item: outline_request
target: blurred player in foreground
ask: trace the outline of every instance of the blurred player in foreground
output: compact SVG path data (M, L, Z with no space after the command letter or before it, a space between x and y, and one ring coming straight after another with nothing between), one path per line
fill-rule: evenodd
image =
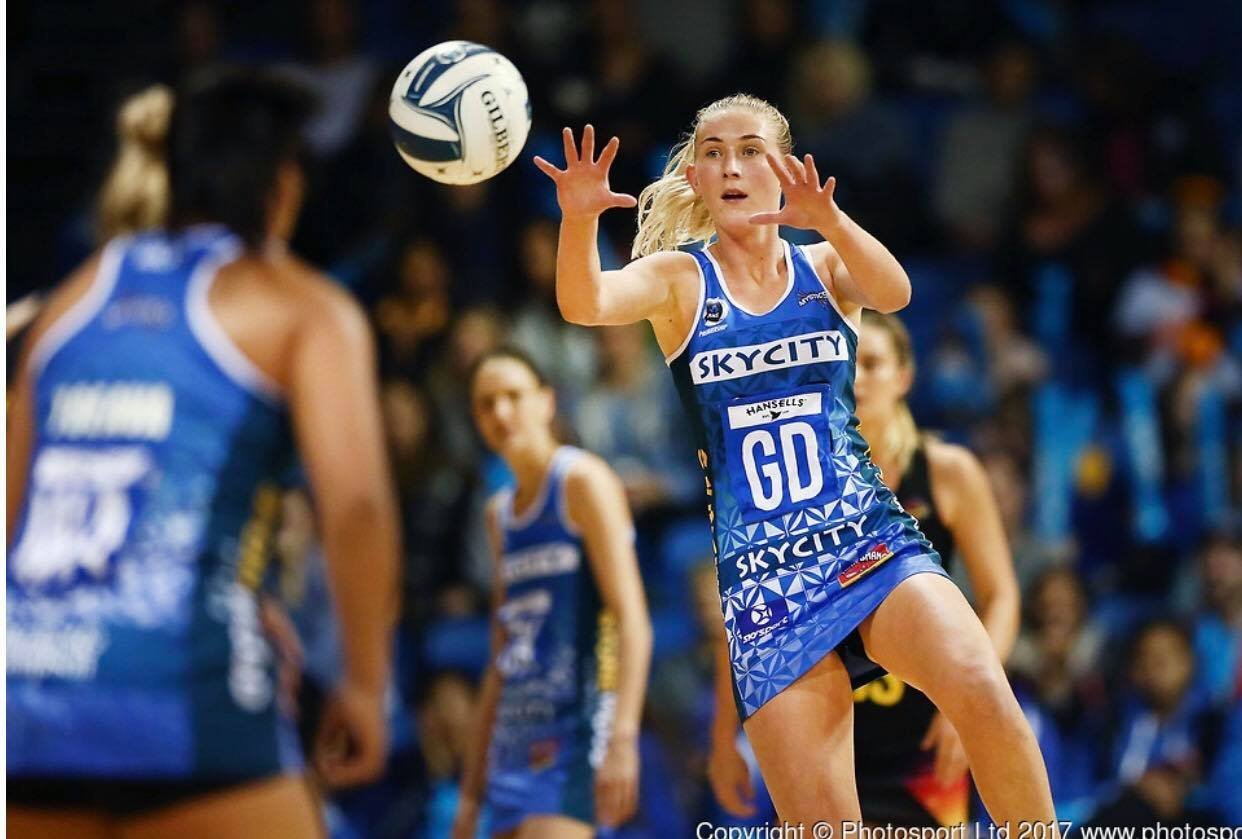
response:
M516 477L516 487L497 496L488 506L488 527L496 561L493 607L492 656L482 687L476 739L467 760L454 839L473 839L481 803L486 799L494 836L527 839L590 837L596 827L624 823L636 809L639 777L638 733L652 645L652 633L635 552L632 520L621 481L604 461L580 449L559 445L553 435L555 396L534 363L521 352L500 349L483 357L472 372L471 393L474 417L485 443L505 459Z
M178 93L166 144L168 196L167 229L114 238L55 291L31 331L8 418L8 828L14 836L315 836L323 833L291 725L279 707L273 654L262 635L257 597L281 496L273 481L297 451L310 474L344 636L345 673L325 717L321 771L327 783L345 785L374 778L383 768L387 742L382 702L387 682L399 539L382 440L370 337L364 318L348 297L285 250L301 204L300 130L312 107L304 92L257 72L219 71Z

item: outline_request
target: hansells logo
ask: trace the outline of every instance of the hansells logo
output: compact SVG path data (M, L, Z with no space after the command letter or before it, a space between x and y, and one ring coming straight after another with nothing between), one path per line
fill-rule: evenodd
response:
M709 298L705 300L704 309L703 322L705 326L713 326L720 323L729 313L729 308L727 302L721 298Z
M871 548L861 559L853 563L837 576L839 584L843 588L853 584L859 579L892 557L894 553L888 549L885 543L881 543Z
M714 349L697 353L690 362L692 382L697 385L732 380L770 371L817 363L849 360L848 349L840 332L833 330L790 336L759 344Z
M822 411L822 394L818 392L809 392L738 405L731 405L728 409L728 420L730 428L736 429L753 427L770 423L782 419L819 415Z

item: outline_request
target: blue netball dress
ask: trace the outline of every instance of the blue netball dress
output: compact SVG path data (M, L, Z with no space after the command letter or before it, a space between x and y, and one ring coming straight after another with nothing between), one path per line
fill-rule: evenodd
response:
M531 816L561 814L592 824L594 773L606 753L615 708L617 669L617 632L614 617L604 609L584 553L582 538L568 518L565 485L567 471L582 451L564 446L556 452L535 502L520 517L514 514L512 493L501 496L497 506L502 537L500 564L506 595L497 615L506 636L495 663L504 679L490 743L487 801L494 831L507 831Z
M276 387L232 344L207 307L208 292L218 267L239 255L241 242L219 226L116 240L105 247L93 285L33 349L35 436L25 501L6 568L8 771L11 777L85 777L144 780L247 779L300 767L294 729L278 712L273 657L261 632L255 596L281 503L272 477L288 465L292 451L286 411Z
M731 298L718 264L707 249L692 253L702 274L698 313L685 341L668 362L699 445L699 458L707 480L719 588L727 633L736 704L743 721L837 647L857 687L884 672L863 655L856 637L844 645L861 621L906 577L925 571L944 574L938 555L884 484L857 429L853 391L857 330L841 313L803 250L783 242L788 280L785 296L767 313L750 313Z

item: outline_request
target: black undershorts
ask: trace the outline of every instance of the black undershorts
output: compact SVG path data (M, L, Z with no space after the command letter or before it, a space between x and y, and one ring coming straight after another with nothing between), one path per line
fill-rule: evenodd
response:
M262 780L258 778L240 778L208 780L138 780L61 776L9 776L6 787L8 805L33 809L54 810L95 811L118 819L140 816L202 796L226 791Z

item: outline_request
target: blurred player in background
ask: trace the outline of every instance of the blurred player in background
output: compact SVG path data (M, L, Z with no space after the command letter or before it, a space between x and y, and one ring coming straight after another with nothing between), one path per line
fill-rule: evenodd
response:
M177 95L166 143L159 143L159 104L146 103L144 149L126 173L124 146L102 204L101 223L110 232L139 229L160 218L160 149L167 149L168 229L113 238L52 295L30 334L9 416L8 455L8 828L15 836L314 836L323 833L291 725L278 706L273 656L262 636L256 590L264 574L280 498L273 479L298 451L311 476L344 635L345 674L324 721L321 774L331 784L360 783L381 772L388 745L382 703L387 682L399 539L382 440L369 331L349 297L285 251L301 205L300 132L312 106L304 92L259 72L221 71L199 79ZM129 193L111 217L109 196Z
M470 389L475 421L486 444L502 456L516 477L516 487L499 495L488 505L487 518L496 564L493 604L492 656L483 681L476 738L467 759L454 839L474 838L481 804L486 802L494 837L591 837L596 825L619 825L632 815L637 804L639 772L638 733L653 638L635 552L632 520L622 483L606 462L582 450L558 444L552 433L556 397L533 362L519 351L503 349L486 354L474 367Z
M1020 597L1010 551L996 503L983 466L968 449L940 441L918 430L905 399L916 376L912 339L897 316L868 310L863 313L855 383L856 416L883 480L940 554L946 570L959 550L982 623L1000 660L1006 660L1015 642L1019 625ZM855 745L856 769L863 817L870 822L928 826L960 824L969 819L968 761L959 736L949 721L924 694L889 673L855 692Z
M606 179L619 142L613 137L596 160L593 128L586 127L580 152L569 129L564 130L565 170L536 157L537 166L555 181L562 215L558 259L557 297L566 319L591 326L650 320L698 438L700 462L707 475L729 661L721 662L720 705L732 695L780 816L790 822L860 819L853 755L853 690L886 670L925 691L958 730L988 810L998 823L1052 821L1054 813L1044 764L988 635L932 547L880 477L854 418L853 383L861 310L896 311L910 301L910 279L888 250L835 206L833 178L822 185L811 156L796 159L786 118L765 101L738 94L701 109L689 137L671 153L663 178L643 190L633 262L618 271L602 272L596 240L599 218L608 207L634 206L635 198L611 192ZM797 248L779 238L777 224L819 232L825 242ZM678 247L707 240L710 247L689 254Z

